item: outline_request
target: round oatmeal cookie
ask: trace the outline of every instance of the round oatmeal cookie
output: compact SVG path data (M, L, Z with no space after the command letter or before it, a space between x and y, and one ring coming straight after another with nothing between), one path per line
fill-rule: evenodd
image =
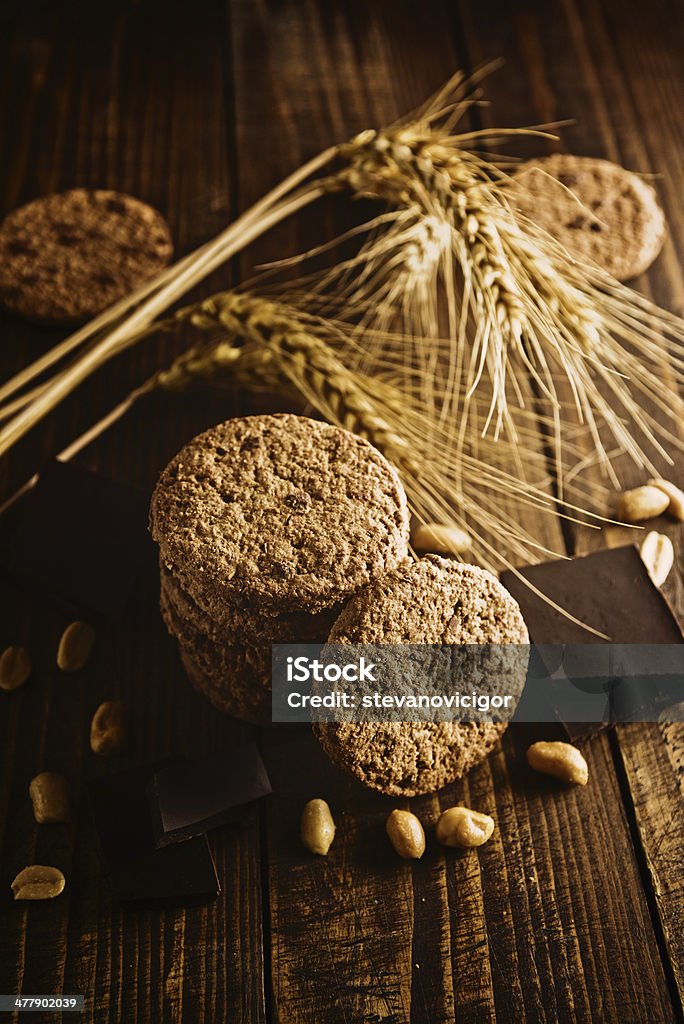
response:
M557 239L571 255L594 263L619 280L628 280L645 271L659 254L666 236L666 222L654 190L637 175L610 161L566 154L555 154L522 164L514 176L510 197L514 207Z
M161 271L170 261L173 249L169 226L158 212L136 198L115 191L79 189L41 197L11 212L0 225L0 299L7 308L32 320L50 323L80 322L95 315L133 290L145 280Z
M524 682L529 640L528 633L517 603L494 576L482 569L434 556L428 556L380 577L350 601L330 632L331 644L459 644L520 645L504 671L511 672L509 683L502 691L521 691ZM506 729L506 722L366 722L315 722L314 731L330 759L369 787L391 795L412 796L437 790L463 775L488 755Z
M202 434L189 443L162 472L152 498L150 520L152 535L159 545L161 560L196 600L200 594L204 601L277 614L295 611L318 612L340 602L407 557L409 520L405 493L395 470L369 442L343 429L300 416L281 414L232 419Z

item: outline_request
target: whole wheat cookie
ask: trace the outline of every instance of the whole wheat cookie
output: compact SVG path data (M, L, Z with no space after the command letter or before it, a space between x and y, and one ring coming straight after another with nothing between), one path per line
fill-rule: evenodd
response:
M483 570L432 555L379 577L349 602L330 633L331 644L454 644L527 645L530 639L518 605L493 575ZM375 723L377 722L315 722L314 731L330 759L367 786L391 795L412 796L437 790L460 777L487 756L507 727L505 722L463 722L437 721ZM528 651L525 645L519 649L522 672L522 686Z
M136 198L115 191L78 189L39 198L11 212L0 225L0 299L7 308L30 319L50 323L79 322L92 317L133 290L145 280L162 270L170 261L173 249L169 226L158 212Z
M215 709L223 714L261 726L271 725L271 700L270 691L262 694L254 694L244 699L237 693L229 676L217 679L206 671L191 652L179 644L179 653L185 673L193 688L210 702Z
M339 609L328 610L315 616L293 613L291 623L283 617L266 618L259 627L256 616L251 623L241 625L237 617L230 632L200 613L190 598L176 588L169 576L162 575L160 594L162 616L169 632L177 641L181 652L191 659L196 670L189 674L191 681L218 709L237 717L262 723L271 722L271 677L272 643L312 643L324 641ZM198 683L198 671L202 677Z
M255 609L243 608L238 611L225 604L213 606L191 596L174 575L161 564L160 569L161 589L181 620L187 622L212 640L222 644L251 643L255 645L270 645L276 643L305 643L324 642L342 609L338 604L314 614L303 612L292 612L279 615L266 615Z
M210 639L178 616L162 591L160 602L162 617L169 633L177 642L180 656L190 682L221 712L259 724L266 724L271 722L271 661L270 650L260 649L247 644L221 645Z
M509 195L514 208L556 238L571 255L594 263L619 280L628 280L645 271L659 254L666 236L666 222L654 190L637 175L610 161L566 154L555 154L522 164L516 172Z
M338 603L407 557L409 522L406 497L396 471L370 443L348 431L304 417L282 414L231 419L192 440L163 470L152 497L150 517L151 533L159 545L161 560L194 598L201 595L215 607L222 604L276 615L296 611L319 612Z

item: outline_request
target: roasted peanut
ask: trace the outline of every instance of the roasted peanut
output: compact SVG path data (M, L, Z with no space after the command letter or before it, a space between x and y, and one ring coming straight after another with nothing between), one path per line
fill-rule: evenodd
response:
M69 822L71 815L71 803L69 783L65 777L57 773L47 771L39 774L32 780L29 786L29 792L33 807L34 816L37 823L41 824Z
M123 704L119 701L115 700L102 703L96 711L91 722L90 737L90 745L94 753L105 756L115 753L123 744L125 739L125 725Z
M553 776L565 782L582 785L586 785L588 778L588 766L582 754L577 748L570 744L558 741L547 742L541 741L530 746L527 751L527 759L530 767L539 772Z
M640 547L640 556L645 565L654 584L659 587L666 581L674 563L674 550L672 542L668 536L651 530L644 539Z
M397 853L405 859L420 859L425 851L425 834L420 820L412 813L404 810L396 809L390 813L386 823L386 831L392 845Z
M463 806L457 806L448 809L441 814L436 827L436 836L438 841L444 845L451 847L469 848L480 846L490 839L494 829L494 819L488 815L475 811Z
M335 836L335 826L329 806L325 800L317 798L309 801L304 808L301 820L301 839L304 845L313 853L325 856L328 852Z
M82 621L75 621L65 629L60 639L57 655L57 665L63 672L75 672L81 670L87 663L91 654L95 639L95 632L92 626Z
M684 492L679 488L669 481L659 478L653 478L647 481L648 485L652 486L660 490L667 495L669 502L666 511L675 518L680 521L684 521Z
M418 552L429 552L447 555L466 553L472 546L472 539L466 531L455 525L447 525L435 523L418 524L411 533L411 544Z
M649 485L644 485L623 493L618 501L617 510L618 517L627 523L637 523L658 516L666 510L670 502L668 496L659 488Z
M65 877L59 869L50 866L38 865L32 865L22 870L14 879L11 886L15 900L40 900L51 899L57 896L65 889Z
M0 689L7 691L12 691L23 685L30 676L32 667L28 653L24 648L17 646L10 646L4 650L0 658Z

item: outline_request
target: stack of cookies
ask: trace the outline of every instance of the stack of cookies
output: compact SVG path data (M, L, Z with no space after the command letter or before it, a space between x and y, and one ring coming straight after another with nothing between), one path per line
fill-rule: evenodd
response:
M409 520L406 497L395 470L374 447L353 433L308 418L285 414L235 418L194 438L163 471L151 501L151 530L160 552L162 613L169 632L177 639L183 664L192 683L222 711L257 722L271 720L270 676L271 644L325 641L344 604L366 584L403 563L408 553Z

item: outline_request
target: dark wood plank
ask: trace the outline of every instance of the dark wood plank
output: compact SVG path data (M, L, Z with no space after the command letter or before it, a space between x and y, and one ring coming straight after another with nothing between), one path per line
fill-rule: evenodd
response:
M671 238L662 257L639 286L672 309L681 309L683 292L679 267L673 251L682 244L679 209L673 210L668 188L669 169L677 142L665 128L669 107L682 88L681 71L676 73L677 28L671 41L663 38L663 8L658 6L633 18L630 26L622 24L623 6L568 2L523 15L511 22L506 41L511 57L505 70L517 87L513 92L494 78L487 89L498 112L498 97L505 98L516 123L574 116L578 123L563 133L561 148L613 159L641 172L663 171L656 181L670 222ZM650 871L657 914L654 931L648 925L643 898L641 912L646 926L645 943L651 948L664 928L665 980L675 974L681 990L682 951L679 939L682 929L681 891L671 865L682 857L682 833L675 823L679 821L681 802L675 770L679 728L673 725L665 735L655 726L634 726L618 729L617 757L624 767L628 787L625 793L627 820L634 816L638 826L634 854ZM609 542L626 542L635 531L592 531L569 528L572 549L578 554ZM614 463L626 486L643 481L643 473L623 459ZM657 74L644 39L655 45L672 76ZM679 996L673 990L674 1008L661 995L664 1016L681 1012ZM677 456L674 468L662 466L663 475L682 480L682 460ZM629 885L630 901L637 891L638 875L632 866L633 882ZM590 472L586 477L598 487L606 483ZM595 508L606 511L596 489ZM590 745L587 752L592 763L596 742ZM669 525L664 528L673 535L680 532ZM671 813L662 814L666 801ZM486 38L482 25L478 37ZM661 974L655 964L655 980Z
M258 813L250 813L239 830L221 830L211 840L224 892L219 902L205 909L126 913L113 903L85 799L85 779L170 753L219 748L253 732L248 726L223 718L190 689L158 615L156 574L152 571L125 620L100 631L96 659L78 679L63 678L53 664L57 640L67 619L64 609L18 602L13 594L4 593L2 643L26 642L37 667L23 691L3 696L0 718L3 769L0 798L4 841L0 935L0 989L4 992L83 992L86 997L86 1019L99 1021L264 1020L264 1001ZM37 3L11 4L0 62L8 88L0 101L0 123L11 160L3 161L0 200L3 210L45 191L78 185L101 186L131 191L159 207L169 218L179 253L201 242L224 226L231 208L229 161L231 150L230 70L221 5L203 0L192 11L157 3L115 3L83 15L76 5L58 10ZM158 398L145 403L84 457L104 472L150 489L160 468L190 436L235 410L234 397ZM187 340L179 337L149 341L91 381L2 465L5 491L109 408ZM78 791L78 815L71 827L36 827L26 792L31 777L45 767L66 772ZM89 719L100 700L120 696L128 711L130 736L126 754L107 763L89 753ZM68 879L66 894L52 905L20 906L4 898L18 869L37 860L62 866ZM57 333L28 327L5 314L2 319L4 376L56 340Z

